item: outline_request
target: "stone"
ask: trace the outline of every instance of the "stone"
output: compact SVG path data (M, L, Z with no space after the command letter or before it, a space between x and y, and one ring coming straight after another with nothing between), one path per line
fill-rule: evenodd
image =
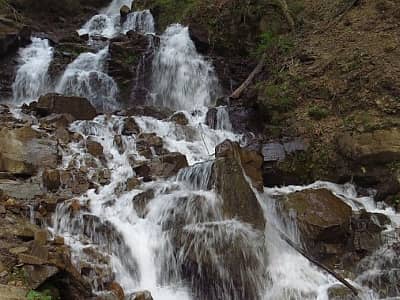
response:
M71 123L75 121L75 118L70 114L51 114L45 117L44 117L39 120L42 126L49 126L51 125L57 128L67 128Z
M131 294L128 298L128 300L153 300L153 297L152 297L150 292L148 291L141 291Z
M145 116L152 117L156 119L162 120L166 119L173 114L173 111L165 107L158 107L150 106L136 105L136 106L129 108L124 114L124 115L131 116Z
M124 122L122 130L122 134L125 135L135 135L139 134L141 130L140 129L139 125L136 122L134 118L130 117L129 117L125 119Z
M19 254L28 252L29 250L29 248L22 246L18 246L20 247L11 248L10 247L9 252L15 255L19 255Z
M36 289L37 288L41 285L48 279L58 273L59 271L57 267L44 265L45 266L39 265L24 265L23 269L26 275L26 278L28 286L32 289Z
M217 125L217 108L213 107L208 110L206 116L206 125L213 129L216 129Z
M150 169L150 173L152 176L161 177L167 178L175 175L182 169L188 167L188 163L185 155L178 152L173 152L171 153L165 154L152 159L148 165Z
M44 194L39 184L35 182L26 181L4 180L0 180L0 190L3 190L8 196L13 198L27 200L31 200L39 196L43 196Z
M121 17L120 21L121 25L126 21L128 15L131 11L129 6L125 5L123 5L120 9L120 17Z
M122 154L125 152L125 145L123 139L121 135L115 135L114 138L113 142L116 147L117 148L119 153Z
M46 136L36 131L30 127L12 128L3 127L0 131L0 171L7 172L18 175L33 175L41 167L55 167L58 163L59 158L57 150L57 143Z
M25 254L19 254L18 256L19 262L23 264L34 265L42 265L46 264L46 260L43 259L36 256Z
M285 217L293 216L296 222L302 238L306 244L311 248L318 242L336 243L340 243L347 239L352 213L351 207L327 189L309 189L289 194L285 197L282 203L282 212Z
M188 125L189 122L184 112L178 112L174 114L168 119L173 122L174 122L179 125L185 126Z
M66 96L52 93L40 97L38 101L31 104L30 108L37 112L42 116L47 116L53 113L58 114L69 114L77 120L91 120L97 116L96 110L86 98L71 96Z
M60 174L59 170L49 169L45 169L43 172L42 177L43 185L50 191L57 191L61 184Z
M138 137L136 141L136 145L138 153L146 158L151 158L153 155L153 151L158 155L162 154L163 150L163 140L154 133L141 133Z
M45 245L47 242L48 237L48 233L47 230L36 230L34 234L34 238L35 242L39 245Z
M392 128L391 129L377 130L370 132L351 135L347 133L342 134L337 137L338 148L341 154L350 159L358 163L365 164L382 164L391 162L400 159L400 129Z
M126 183L126 190L129 191L130 191L136 188L141 184L140 180L135 177L132 177L128 179Z
M54 244L57 245L63 245L65 244L64 237L60 236L56 236L53 241Z
M251 180L254 187L263 192L263 177L262 173L263 159L262 155L256 151L240 147L239 143L227 140L215 147L215 154L216 158L225 157L239 159L240 163L243 168L245 173Z
M125 295L124 291L120 285L116 282L114 281L109 285L108 290L112 291L117 297L118 300L123 300L125 299Z
M93 140L89 139L87 139L86 142L86 146L88 153L89 153L95 157L100 158L104 157L103 148L103 146L99 143Z
M222 211L225 218L232 219L236 218L251 225L256 229L264 232L265 226L265 220L262 207L260 205L255 194L243 174L241 165L237 159L229 157L221 157L216 159L213 166L212 183L216 191L222 199Z
M58 127L54 133L54 136L63 144L67 144L69 143L71 139L70 140L70 135L69 131L62 127Z
M146 208L148 203L153 199L155 195L153 190L149 189L136 195L132 200L133 206L138 216L138 217L145 218L146 214L147 214L147 210Z

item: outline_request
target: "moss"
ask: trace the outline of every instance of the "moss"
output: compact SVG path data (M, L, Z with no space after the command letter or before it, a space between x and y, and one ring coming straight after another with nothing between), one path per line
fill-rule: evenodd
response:
M316 120L321 120L329 116L329 110L324 107L315 105L313 106L311 106L308 111L308 115L312 118Z

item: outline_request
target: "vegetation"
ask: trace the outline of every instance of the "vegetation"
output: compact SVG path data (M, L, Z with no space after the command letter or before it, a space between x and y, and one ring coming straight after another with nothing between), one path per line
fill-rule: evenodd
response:
M321 120L325 118L329 115L329 110L324 107L319 106L315 105L309 108L308 113L310 117L316 120Z

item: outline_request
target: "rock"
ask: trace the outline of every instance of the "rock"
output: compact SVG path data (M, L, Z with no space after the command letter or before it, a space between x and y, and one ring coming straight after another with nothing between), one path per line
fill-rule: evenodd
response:
M26 278L28 286L32 289L36 289L48 279L58 273L58 268L53 266L43 265L45 266L37 265L24 265L23 269L26 275Z
M45 169L42 175L42 177L43 185L50 191L57 191L61 184L60 174L59 170L49 169Z
M394 128L390 128L392 129L378 130L371 132L351 135L347 133L339 135L337 139L338 147L341 154L354 161L361 164L382 164L391 162L400 159L400 129Z
M222 210L224 217L229 219L236 218L246 223L250 224L255 228L264 231L265 227L265 220L262 209L253 191L244 177L240 163L237 159L229 157L216 158L213 168L212 181L215 189L222 199Z
M86 98L71 96L66 96L52 93L40 97L38 102L33 102L30 106L31 109L37 112L42 116L47 116L54 113L57 114L69 114L77 120L91 120L97 116L96 110Z
M0 284L0 300L26 300L26 294L27 296L29 290L25 288L19 287L12 287L14 286Z
M54 133L54 135L60 143L65 145L69 143L70 141L70 135L69 131L62 127L58 127Z
M115 135L114 138L113 142L114 146L116 146L117 149L120 154L123 154L125 151L125 145L123 139L121 135Z
M170 121L172 121L179 125L185 126L188 125L189 122L184 112L179 112L174 114L170 117Z
M109 285L108 290L112 291L117 297L118 300L123 300L125 299L125 295L124 291L120 285L116 282L114 281Z
M72 115L68 114L51 114L47 116L39 119L40 122L43 127L53 126L57 128L62 128L64 129L68 127L70 123L74 122L76 120L75 119Z
M262 173L263 157L257 151L245 149L240 147L239 143L227 140L217 146L215 150L215 154L216 158L225 157L231 158L235 158L239 159L242 166L246 174L251 180L254 187L261 191L263 190L263 178Z
M153 151L158 155L162 154L163 150L163 140L154 133L141 133L138 137L136 141L136 145L138 153L143 156L147 158L151 158L153 155Z
M195 22L194 24L189 25L189 34L191 39L194 43L198 52L204 54L206 54L210 47L210 39L208 31L203 28L200 26L196 26Z
M29 44L30 42L31 30L28 26L23 26L18 22L17 22L3 18L1 18L0 23L1 30L0 33L0 57L2 57L14 50Z
M350 206L345 203L331 192L326 189L309 189L287 195L282 203L283 214L287 217L294 215L295 220L303 238L307 245L311 247L318 242L340 243L347 238L352 214L352 210Z
M23 127L10 129L4 126L0 131L0 171L7 172L18 175L33 175L41 167L55 167L58 163L57 145L55 141L51 140L46 136L44 136L30 127Z
M23 254L19 254L21 255L18 255L19 262L23 264L34 265L42 265L46 264L46 260L43 259L33 255Z
M95 157L99 158L100 159L104 157L103 148L103 146L99 143L95 141L88 138L86 141L86 146L88 153L89 153Z
M124 114L124 115L131 116L146 116L161 120L166 119L173 114L173 113L174 112L167 108L163 107L144 106L140 105L136 105L136 106L129 108Z
M47 244L48 233L47 230L37 230L34 234L34 240L37 244L42 246Z
M129 13L131 12L130 7L126 6L128 5L123 5L120 9L120 21L121 25L125 22Z
M334 285L328 289L328 299L331 300L355 300L359 298L353 294L351 290L346 287L345 287L342 285Z
M64 237L60 236L56 236L53 241L54 244L57 245L63 245L65 244Z
M148 291L139 291L141 292L136 292L132 294L128 297L128 300L153 300L153 299L150 292Z
M38 196L43 196L44 192L41 189L39 183L26 181L4 180L0 180L0 190L4 191L9 197L26 200L31 200Z
M29 248L22 246L19 247L11 248L10 247L9 251L11 254L18 255L22 253L25 253L29 251Z
M136 109L136 105L143 105L149 95L151 78L152 60L152 55L151 51L148 51L149 41L145 35L130 31L125 35L114 38L110 40L108 66L108 74L114 78L119 88L119 100L123 106L128 108L133 107L134 111Z
M180 169L188 167L188 163L185 155L178 152L173 152L171 153L165 154L158 157L152 159L148 165L150 168L150 175L158 177L170 177L176 175Z
M144 182L147 182L152 180L150 173L151 173L151 170L147 163L148 162L142 162L138 164L134 164L133 169L138 177L142 177Z
M146 207L149 202L153 199L155 195L153 190L151 189L150 189L136 195L132 200L133 206L138 216L144 219L147 213Z
M217 125L217 108L213 107L208 110L206 116L206 125L213 129L216 129Z
M132 177L128 179L126 183L126 190L129 191L130 191L136 188L141 184L140 180L135 177Z
M130 117L129 117L125 119L124 122L122 130L122 134L125 135L135 135L139 134L141 130L140 129L139 125L136 122L134 118Z

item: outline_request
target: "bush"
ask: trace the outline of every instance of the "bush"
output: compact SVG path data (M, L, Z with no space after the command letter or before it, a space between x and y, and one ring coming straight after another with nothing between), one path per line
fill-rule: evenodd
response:
M258 46L256 50L256 54L259 55L265 52L273 51L277 51L283 54L286 54L290 52L294 47L294 43L288 38L284 36L278 35L271 31L268 31L264 32L260 35L259 40Z

